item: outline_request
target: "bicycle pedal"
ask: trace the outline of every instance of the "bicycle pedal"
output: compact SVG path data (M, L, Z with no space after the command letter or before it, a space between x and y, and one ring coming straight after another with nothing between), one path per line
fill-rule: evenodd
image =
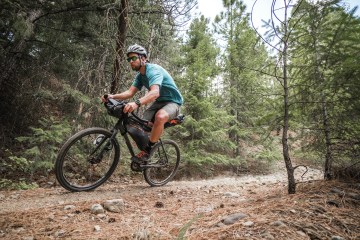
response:
M146 165L151 161L146 161L138 159L134 159L136 158L132 159L131 160L131 161L142 166L142 165Z
M135 172L141 172L143 171L143 167L139 164L133 161L132 160L130 167L131 165L131 170Z

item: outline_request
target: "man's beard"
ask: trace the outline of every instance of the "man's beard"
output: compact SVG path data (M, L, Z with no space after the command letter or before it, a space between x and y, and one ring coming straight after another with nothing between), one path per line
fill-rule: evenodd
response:
M139 65L131 68L133 69L131 70L135 71L139 71L141 67L141 65Z

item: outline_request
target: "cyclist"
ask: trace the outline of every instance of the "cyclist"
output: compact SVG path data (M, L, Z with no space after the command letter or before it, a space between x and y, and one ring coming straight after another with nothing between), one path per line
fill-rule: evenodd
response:
M153 125L152 129L147 147L142 151L131 159L133 161L143 162L148 160L152 146L158 141L164 129L164 124L170 120L174 119L179 113L180 107L183 103L183 98L173 79L165 69L156 64L149 63L147 59L147 53L145 48L136 44L128 47L127 52L127 60L133 70L138 72L132 84L128 90L124 92L112 95L113 94L108 94L108 98L123 100L131 98L140 90L144 87L148 89L148 92L142 97L126 104L124 108L124 113L130 113L143 105L151 103L150 107L145 110L143 118L154 124ZM104 102L107 100L102 97L102 101Z

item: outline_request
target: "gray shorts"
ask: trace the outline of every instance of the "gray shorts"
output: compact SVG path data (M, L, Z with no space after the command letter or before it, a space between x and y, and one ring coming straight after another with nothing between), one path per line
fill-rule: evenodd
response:
M168 114L169 116L169 120L171 120L175 118L179 115L180 109L180 105L176 103L172 102L155 102L147 109L146 109L143 115L143 118L151 122L154 122L155 115L157 111L161 109L165 110Z

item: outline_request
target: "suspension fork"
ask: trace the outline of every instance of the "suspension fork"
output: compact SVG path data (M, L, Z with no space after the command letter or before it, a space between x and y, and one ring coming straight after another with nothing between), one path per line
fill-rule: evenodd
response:
M111 130L112 134L112 135L109 139L104 137L101 141L96 147L90 154L91 157L102 145L106 140L110 140L101 151L100 154L104 154L103 153L108 144L111 144L111 140L112 141L115 139L118 132L119 131L115 128Z
M109 148L111 145L113 140L114 142L118 131L117 129L113 129L111 130L112 134L110 138L106 138L104 135L103 139L100 142L90 154L89 157L88 162L90 162L92 164L96 164L100 163L103 157L105 151L111 150ZM104 145L101 150L96 156L92 157L96 152L104 143L106 144ZM105 142L106 141L108 142L105 143Z

